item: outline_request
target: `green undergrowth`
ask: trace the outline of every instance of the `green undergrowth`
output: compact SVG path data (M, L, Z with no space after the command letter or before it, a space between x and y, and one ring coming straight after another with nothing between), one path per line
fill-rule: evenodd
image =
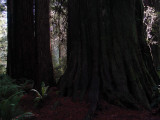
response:
M22 110L20 107L19 103L24 91L22 91L21 86L17 85L15 82L15 80L11 79L9 76L5 75L0 75L0 120L25 120L26 115L30 115L33 113L27 112L27 113L23 111Z
M158 71L157 72L160 79L160 70Z
M42 82L41 87L41 92L35 89L31 89L31 91L35 92L37 95L38 96L34 99L35 105L35 107L42 107L44 100L47 96L49 94L47 94L49 86L46 86L44 82Z
M64 73L66 69L66 58L61 59L59 60L59 64L54 64L54 67L55 77L56 82L57 84L60 78ZM53 63L54 63L54 62L53 61Z
M152 100L151 106L152 108L159 107L160 103L160 85L157 85L153 87L153 91ZM157 73L160 79L160 71L158 68Z

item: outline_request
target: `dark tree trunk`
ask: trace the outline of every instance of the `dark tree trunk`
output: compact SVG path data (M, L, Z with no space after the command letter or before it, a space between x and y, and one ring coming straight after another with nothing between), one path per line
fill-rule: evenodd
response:
M137 107L137 105L141 105L146 108L150 108L151 99L153 92L152 87L157 83L159 83L159 79L154 69L151 57L149 48L144 38L143 31L143 8L141 0L125 0L121 1L115 0L68 0L68 39L67 43L68 50L67 54L68 56L67 69L63 77L60 82L60 86L62 94L69 95L73 96L73 98L77 98L77 96L83 97L87 91L91 104L91 110L94 111L100 94L102 95L104 99L112 103L124 106L131 107Z
M143 0L143 5L146 6L153 6L151 7L155 6L155 4L157 0Z
M152 56L153 62L156 69L157 70L159 70L160 68L160 51L159 42L160 42L158 38L157 40L157 37L153 39L155 41L153 42L158 42L158 44L150 44Z
M160 0L155 0L155 5L154 6L156 10L156 11L160 11Z
M24 78L31 79L35 81L35 86L39 91L40 89L42 80L43 81L50 84L50 86L52 86L54 82L53 75L53 69L51 56L50 51L50 42L49 15L49 1L47 0L36 0L36 13L35 19L34 20L33 9L33 4L35 1L31 0L9 0L7 1L8 9L8 50L7 69L7 73L13 78L19 79L20 78Z
M7 68L7 73L13 78L18 78L16 79L23 78L34 79L35 57L35 43L34 36L33 17L33 0L8 0L7 2L8 8L7 6L8 12L8 49Z
M37 71L35 87L39 89L39 87L42 81L48 82L51 87L54 83L55 82L53 78L53 69L51 56L50 47L50 34L49 17L49 0L35 0L35 10L36 8L35 17L35 31L37 47L37 54L36 56L37 60L36 66L37 64Z

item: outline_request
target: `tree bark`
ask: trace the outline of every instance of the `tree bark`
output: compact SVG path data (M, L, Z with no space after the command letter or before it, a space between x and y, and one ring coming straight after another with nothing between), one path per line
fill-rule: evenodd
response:
M139 105L149 109L152 99L153 89L152 91L153 86L159 83L159 79L155 71L151 57L150 51L144 38L143 31L143 8L141 0L124 1L110 0L68 0L68 27L67 56L68 60L67 65L67 69L62 78L60 82L60 86L62 94L72 96L76 99L78 97L82 98L87 92L91 103L91 111L94 111L99 98L100 93L105 100L118 105L130 107L136 107Z
M47 0L35 0L37 1L31 0L9 0L7 1L8 7L8 48L7 69L7 73L13 78L17 79L24 78L31 79L35 81L35 88L39 90L41 90L41 82L43 81L47 83L51 86L55 83L53 76L53 69L51 56L50 49L50 42L49 15L49 1ZM33 7L36 7L36 14L34 15ZM37 5L33 5L33 3L35 4Z
M49 16L49 0L35 0L35 11L36 9L35 16L35 27L36 43L37 43L36 50L37 48L36 61L37 71L35 87L38 89L41 89L39 88L42 81L49 83L50 86L53 86L55 83L53 76L53 68L51 56L50 45L50 33Z
M18 78L23 78L34 79L35 57L35 45L34 34L33 15L33 0L8 0L7 2L8 8L7 6L8 12L8 49L7 68L7 74L11 76L13 78L20 79Z

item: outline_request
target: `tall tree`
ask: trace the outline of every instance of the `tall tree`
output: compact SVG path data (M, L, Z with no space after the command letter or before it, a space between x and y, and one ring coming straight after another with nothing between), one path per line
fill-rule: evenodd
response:
M153 39L153 40L156 44L151 45L151 46L153 57L154 64L156 68L160 69L160 13L159 15L160 11L160 0L155 0L155 3L153 7L154 7L155 11L155 12L157 15L157 17L154 23L153 24L153 29L152 33L154 38Z
M50 33L49 16L49 0L35 0L35 33L37 48L36 46L37 52L36 59L37 63L36 64L37 68L36 83L35 85L38 87L40 86L41 82L45 80L47 82L51 85L53 85L55 81L54 82L53 75L53 68L51 56L50 47ZM40 89L39 87L38 89Z
M67 69L64 75L60 81L60 87L63 95L69 95L76 99L79 95L81 99L87 91L91 104L91 111L95 110L97 102L99 99L100 94L106 100L112 103L117 104L124 106L131 107L137 107L137 105L141 105L146 108L150 108L150 104L152 99L153 89L152 91L153 86L159 83L159 79L153 66L149 48L144 38L143 27L143 9L142 0L125 0L121 1L115 0L68 0L68 39L67 43L68 55Z
M160 40L160 28L159 30L160 22L160 14L159 16L160 8L160 0L144 0L143 3L144 1L145 10L145 14L144 18L147 29L146 32L147 30L147 38L149 45L150 46L153 60L154 66L159 69L160 67L160 49L159 45L160 41L159 38Z
M50 37L49 32L50 34L49 23L49 1L47 0L9 0L7 1L8 9L8 50L7 69L7 73L12 77L17 79L22 78L26 78L31 79L35 81L35 86L39 91L41 86L41 82L43 81L50 84L50 86L54 84L53 71L52 61L50 51Z
M35 65L35 53L36 55L35 46L36 42L34 39L34 32L33 13L33 0L9 0L7 1L8 17L8 49L7 68L7 74L14 78L23 78L34 79Z

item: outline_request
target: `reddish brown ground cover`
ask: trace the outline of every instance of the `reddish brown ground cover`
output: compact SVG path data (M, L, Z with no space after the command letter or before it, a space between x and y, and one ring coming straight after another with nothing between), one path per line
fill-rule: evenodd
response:
M83 120L88 110L89 106L85 101L74 102L68 97L59 97L57 94L57 89L55 88L51 88L49 93L48 96L44 102L42 107L40 108L35 108L34 105L34 97L36 97L32 94L27 94L22 97L21 101L21 105L24 110L32 112L35 116L34 120ZM102 110L97 111L95 116L94 120L160 120L160 114L155 116L152 113L145 110L139 111L130 110L111 105L103 101L101 103L103 107L102 106Z

